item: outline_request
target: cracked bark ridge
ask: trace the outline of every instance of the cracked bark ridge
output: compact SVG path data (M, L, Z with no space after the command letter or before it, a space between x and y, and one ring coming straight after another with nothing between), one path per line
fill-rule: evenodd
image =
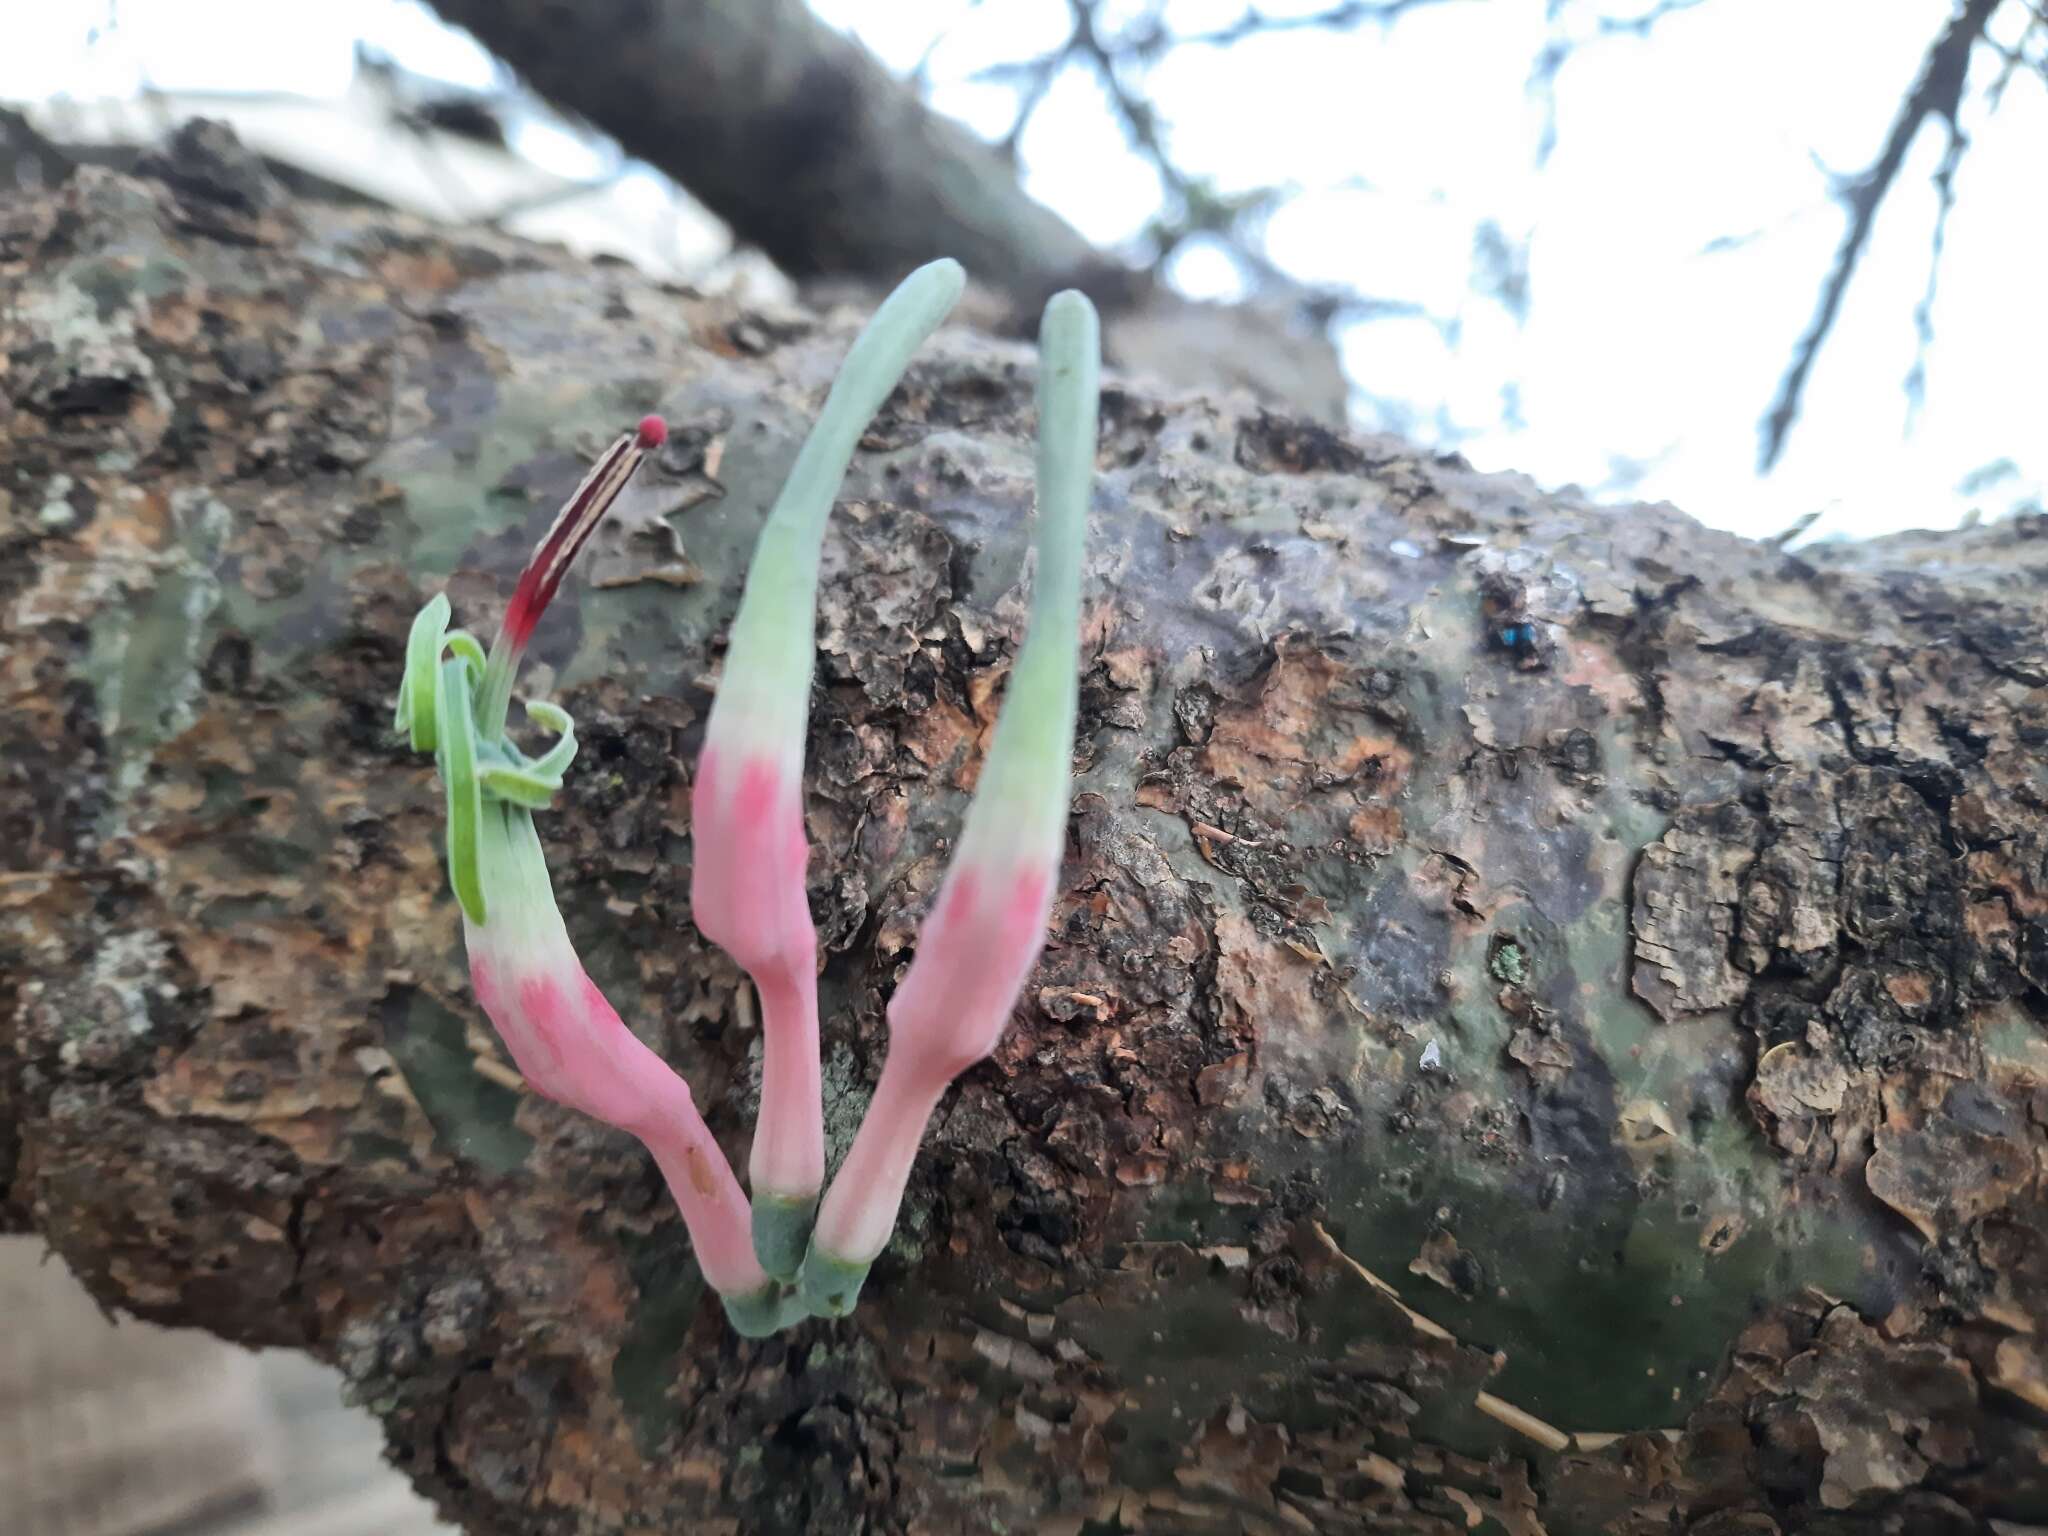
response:
M521 1092L470 1000L438 857L438 793L386 726L409 616L444 581L466 623L485 629L584 452L648 409L678 423L595 580L574 584L535 640L534 679L577 713L584 749L546 833L568 923L621 1012L683 1070L736 1157L758 1092L758 1038L731 969L690 927L687 777L752 538L852 328L849 315L760 318L517 242L282 201L194 142L185 173L140 181L89 168L0 212L1 441L0 1212L45 1237L109 1307L333 1359L388 1428L393 1456L451 1516L487 1532L1463 1532L1977 1532L2048 1520L2048 1263L2040 1172L2048 1115L2048 832L2037 759L2048 732L2039 521L1793 555L1704 530L1666 506L1605 511L1385 439L1339 435L1239 404L1106 393L1072 833L1051 944L1000 1051L950 1093L858 1316L749 1344L724 1330L653 1169L631 1141ZM861 453L830 538L807 808L821 936L829 1137L842 1150L880 1064L883 1014L973 780L1023 618L1031 479L1030 357L1012 345L954 331L917 363Z

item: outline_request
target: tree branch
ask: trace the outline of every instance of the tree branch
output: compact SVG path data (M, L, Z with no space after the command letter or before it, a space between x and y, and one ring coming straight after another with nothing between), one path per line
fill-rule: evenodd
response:
M1451 0L1346 0L1323 10L1292 15L1270 15L1251 8L1231 22L1211 30L1177 34L1173 40L1180 44L1227 47L1255 35L1298 30L1352 30L1368 24L1389 25L1410 12L1432 4L1451 3Z
M1878 160L1839 194L1848 212L1848 227L1824 285L1814 320L1796 345L1776 400L1761 424L1760 472L1768 472L1776 464L1801 407L1805 385L1821 346L1832 329L1846 290L1864 250L1878 210L1897 175L1921 126L1932 116L1947 122L1952 146L1959 138L1958 116L1972 49L2001 0L1966 0L1962 10L1930 48L1913 89L1903 101ZM1944 160L1942 180L1953 175L1953 154Z
M737 233L795 276L850 275L892 281L912 266L945 253L960 258L981 282L1021 300L1035 300L1064 283L1111 290L1114 268L1059 216L1025 195L1002 155L926 107L859 46L817 21L802 0L589 0L573 7L548 0L434 0L444 19L467 28L551 101L583 115L634 154L670 173Z
M1400 443L1117 383L1105 397L1081 688L1081 762L1052 943L996 1057L961 1081L911 1179L914 1212L850 1319L759 1345L731 1336L643 1148L491 1072L440 866L438 794L388 730L413 612L438 587L487 618L581 467L573 444L656 406L691 434L647 468L643 517L678 516L704 579L677 587L664 552L618 543L612 574L568 589L542 644L586 752L548 824L560 896L594 963L734 1153L744 1149L760 1027L688 916L699 840L688 777L749 547L848 335L823 317L732 348L733 307L486 232L289 199L212 131L174 140L151 182L89 170L0 214L0 353L13 365L0 445L17 483L0 522L0 1223L32 1224L106 1306L334 1361L442 1513L495 1536L1108 1529L1134 1510L1148 1532L1443 1532L1475 1509L1498 1530L1850 1531L1987 1529L2048 1461L2031 1328L2048 1313L2035 1063L2009 1025L2048 981L2029 855L2048 835L2030 784L2048 656L2048 543L2033 520L1796 553L1704 530L1667 506L1611 512ZM876 1080L884 1019L1017 642L1035 416L1027 361L1013 347L949 328L877 422L830 527L806 821L826 987L827 1103L842 1136ZM708 460L724 479L716 516L696 516Z
M1568 7L1560 2L1550 8L1551 33L1534 60L1524 91L1539 108L1542 123L1534 162L1540 168L1546 166L1556 146L1558 136L1556 82L1565 64L1588 42L1625 36L1646 40L1666 17L1699 8L1706 0L1663 0L1635 16L1617 17L1602 13L1593 18L1593 30L1589 38L1574 39L1564 33Z

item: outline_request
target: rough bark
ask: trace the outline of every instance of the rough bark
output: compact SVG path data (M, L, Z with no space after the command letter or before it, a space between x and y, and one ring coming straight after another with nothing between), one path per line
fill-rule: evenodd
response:
M724 1329L650 1164L630 1142L511 1088L466 990L429 773L387 730L407 620L437 586L483 628L589 444L649 407L679 424L671 449L537 643L585 746L546 832L569 925L621 1010L688 1074L736 1158L751 1114L757 1052L726 964L688 922L687 768L751 537L849 333L851 317L766 320L511 242L277 202L258 183L203 164L150 183L95 170L1 213L1 471L0 1210L39 1231L108 1306L336 1360L387 1424L395 1460L471 1529L494 1532L1464 1532L1967 1532L2048 1518L2043 1195L2048 829L2036 756L2048 730L2039 520L1794 555L1706 530L1666 506L1611 512L1380 439L1344 437L1231 404L1107 392L1072 839L1053 942L1002 1049L951 1093L915 1178L906 1223L853 1320L747 1344ZM1018 629L1030 492L1030 359L1011 345L952 332L918 364L865 443L830 541L808 799L833 1138L842 1147L880 1063L883 1005L944 856Z

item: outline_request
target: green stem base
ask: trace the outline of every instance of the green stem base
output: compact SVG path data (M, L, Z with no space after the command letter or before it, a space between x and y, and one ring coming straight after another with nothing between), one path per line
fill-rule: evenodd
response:
M802 1273L800 1295L809 1312L814 1316L835 1318L848 1316L854 1309L873 1261L846 1260L814 1248L805 1260Z
M736 1333L747 1338L766 1338L808 1317L808 1309L800 1293L780 1283L773 1283L757 1291L743 1295L724 1295L722 1299L729 1322Z
M757 1194L752 1201L752 1237L756 1256L765 1272L779 1281L795 1284L808 1248L819 1198L815 1192L808 1195Z

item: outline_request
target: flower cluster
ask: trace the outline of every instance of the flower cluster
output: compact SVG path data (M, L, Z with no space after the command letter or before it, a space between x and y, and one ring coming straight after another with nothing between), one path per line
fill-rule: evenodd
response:
M513 683L527 641L582 545L666 428L653 416L608 448L533 552L490 651L450 624L446 595L432 599L413 624L395 722L417 750L434 752L447 800L447 865L462 913L474 993L533 1091L635 1134L652 1152L682 1211L702 1268L738 1332L757 1337L807 1315L844 1315L891 1233L922 1133L948 1082L992 1051L1042 947L1064 838L1077 691L1080 577L1095 454L1099 340L1094 310L1080 293L1059 293L1047 305L1040 336L1037 566L1031 620L955 854L889 1011L890 1046L876 1094L832 1186L826 1190L815 935L804 888L808 854L801 795L820 548L832 504L862 434L922 343L952 310L965 280L958 263L940 260L914 272L890 295L855 342L759 538L702 749L693 790L693 915L701 931L745 968L760 998L764 1085L749 1165L751 1204L678 1074L630 1031L583 970L556 906L532 813L548 805L577 749L571 719L555 705L529 701L526 717L555 739L545 754L529 758L505 734Z

